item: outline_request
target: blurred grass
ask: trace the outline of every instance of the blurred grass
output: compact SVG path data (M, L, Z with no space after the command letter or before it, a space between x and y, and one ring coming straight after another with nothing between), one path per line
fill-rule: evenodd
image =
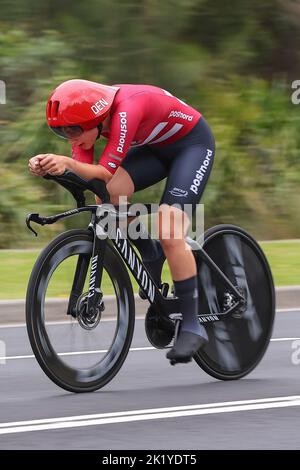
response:
M25 297L26 289L32 267L39 254L39 250L26 250L22 251L4 250L0 250L0 299L22 299ZM276 286L293 285L300 285L300 240L293 240L289 241L281 241L261 242L260 244L266 255L272 270ZM51 297L61 297L67 294L70 290L72 279L72 273L74 273L74 259L71 258L68 262L62 264L55 274L55 278L50 281L48 295ZM104 292L108 294L113 294L113 288L108 277L104 276ZM168 267L164 267L163 281L167 281L170 279ZM134 289L137 291L136 283L134 281Z
M294 240L292 241L281 241L261 242L260 244L270 264L276 286L293 285L300 285L300 240Z

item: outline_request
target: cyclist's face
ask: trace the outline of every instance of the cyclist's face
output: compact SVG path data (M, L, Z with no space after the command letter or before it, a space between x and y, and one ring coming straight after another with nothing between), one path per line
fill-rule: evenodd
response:
M87 150L93 147L98 135L98 128L93 128L93 129L86 131L83 132L80 136L75 138L69 139L69 143L72 145L76 145L85 150Z

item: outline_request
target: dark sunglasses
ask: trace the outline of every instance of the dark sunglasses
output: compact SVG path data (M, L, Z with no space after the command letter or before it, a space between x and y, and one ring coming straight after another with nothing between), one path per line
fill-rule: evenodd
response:
M50 127L53 132L60 137L66 139L71 139L79 137L84 131L81 126L76 125L74 126L66 126Z

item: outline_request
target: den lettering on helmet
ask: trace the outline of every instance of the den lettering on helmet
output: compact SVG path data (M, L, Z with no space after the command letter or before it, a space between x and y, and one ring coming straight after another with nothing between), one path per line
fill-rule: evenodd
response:
M99 112L103 110L103 109L109 105L109 103L103 98L99 100L91 106L91 109L95 115L99 114Z

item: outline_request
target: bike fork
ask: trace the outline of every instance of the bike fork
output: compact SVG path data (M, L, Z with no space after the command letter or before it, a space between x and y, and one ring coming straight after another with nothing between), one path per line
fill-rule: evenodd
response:
M77 316L76 307L78 299L82 293L84 288L84 285L86 278L90 261L90 256L86 255L80 254L78 258L77 264L71 292L70 294L68 306L67 311L67 315L71 315L75 318Z
M83 292L85 282L87 275L90 262L91 262L89 283L89 287L87 295L87 300L86 313L93 315L101 302L102 294L100 288L102 279L105 251L107 240L105 239L99 239L94 230L94 236L92 256L83 254L79 255L68 305L67 314L76 317L77 315L76 306L79 298Z
M107 239L102 239L98 238L94 230L94 236L93 251L91 261L91 268L90 273L89 288L87 298L87 313L93 315L98 307L102 297L102 292L100 288L102 279L104 259Z

